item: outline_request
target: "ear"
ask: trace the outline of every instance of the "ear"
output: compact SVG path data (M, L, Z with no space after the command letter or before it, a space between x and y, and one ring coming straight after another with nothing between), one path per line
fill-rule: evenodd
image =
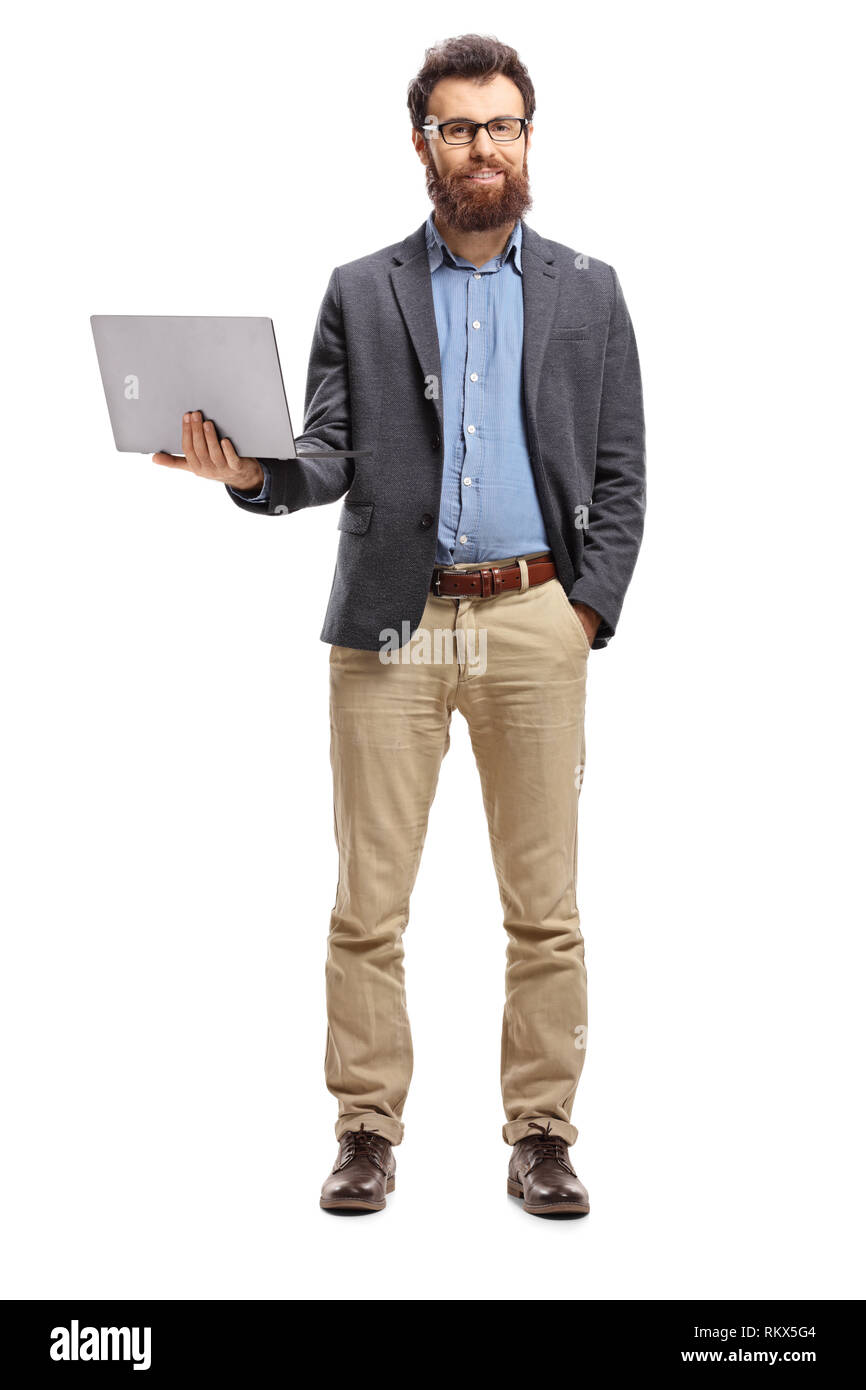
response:
M525 147L527 154L531 145L531 139L534 125L530 124L525 128Z
M414 129L412 131L412 142L416 152L422 164L426 167L432 163L431 159L427 139L421 131Z

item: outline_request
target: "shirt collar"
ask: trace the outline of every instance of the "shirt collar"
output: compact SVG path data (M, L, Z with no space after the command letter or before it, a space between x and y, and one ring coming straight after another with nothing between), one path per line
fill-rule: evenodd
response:
M434 213L432 210L426 222L426 242L431 272L439 268L447 256L450 263L459 267L471 268L471 263L459 256L454 256L444 241L434 221ZM522 247L522 222L518 220L502 253L497 259L500 266L505 264L513 251L513 259L516 270L522 275L521 251Z

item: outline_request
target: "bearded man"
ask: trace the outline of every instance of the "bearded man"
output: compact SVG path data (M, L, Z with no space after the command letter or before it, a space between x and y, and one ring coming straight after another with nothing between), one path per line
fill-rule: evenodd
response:
M571 1114L585 1055L587 1005L584 948L576 897L578 800L584 764L584 713L588 658L612 639L641 544L645 504L645 449L641 378L634 333L617 274L609 264L544 238L526 224L535 92L516 50L491 38L468 34L431 47L407 94L415 146L434 211L407 239L334 269L319 314L309 364L300 459L243 459L197 411L184 418L183 458L158 453L153 460L224 482L235 504L256 515L281 516L341 499L339 551L320 639L330 645L331 757L339 875L328 941L326 1083L337 1101L338 1155L319 1198L325 1210L379 1211L392 1190L413 1058L404 986L402 940L453 710L466 718L480 777L507 938L501 1073L505 1141L511 1148L506 1187L532 1215L585 1215L590 1201L567 1152L578 1136ZM454 806L452 832L463 853L478 853L478 832ZM443 637L453 641L454 658L442 660ZM411 660L394 655L412 641Z

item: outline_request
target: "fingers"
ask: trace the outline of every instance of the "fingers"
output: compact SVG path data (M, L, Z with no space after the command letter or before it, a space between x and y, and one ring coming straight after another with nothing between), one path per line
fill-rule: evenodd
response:
M190 419L192 442L192 454L193 466L196 472L202 472L207 468L209 460L208 449L204 434L201 412L195 411L190 413Z
M249 459L242 460L237 454L231 440L224 436L220 442L225 461L224 465L228 470L230 475L237 481L238 476L244 473L244 466L250 463Z
M221 449L216 429L212 421L203 419L200 411L189 412L196 470L210 477L222 477L225 472L225 459Z
M225 458L216 429L212 421L206 420L203 426L205 441L210 464L221 475L225 470Z
M230 441L221 441L212 420L203 420L201 412L186 412L183 417L181 446L183 453L182 457L163 452L152 454L152 461L164 466L185 469L200 476L224 478L233 466L238 467L240 462ZM228 452L223 445L228 445Z
M192 433L191 414L188 412L184 414L182 428L182 451L188 463L195 460L195 454Z
M159 452L152 455L152 461L163 466L185 469L187 468L187 461L185 457L176 456L163 452Z
M240 466L240 462L233 445L230 439L223 437L220 442L225 461L232 471L236 471Z

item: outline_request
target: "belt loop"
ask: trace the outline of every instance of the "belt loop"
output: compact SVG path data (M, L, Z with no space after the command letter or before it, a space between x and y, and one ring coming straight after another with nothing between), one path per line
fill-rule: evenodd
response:
M525 592L529 586L528 565L526 560L521 557L519 557L517 562L520 570L521 579L520 592Z

